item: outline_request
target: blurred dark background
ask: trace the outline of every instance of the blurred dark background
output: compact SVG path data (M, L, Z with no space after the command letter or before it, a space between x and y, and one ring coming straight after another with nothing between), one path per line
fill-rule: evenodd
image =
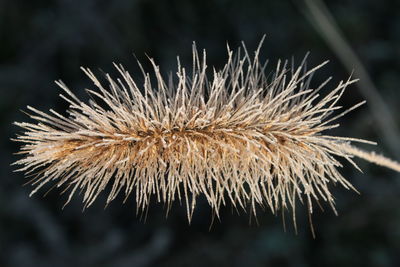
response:
M271 59L270 71L279 58L300 60L310 50L309 66L314 66L329 58L330 63L314 77L316 84L333 75L334 79L326 88L333 88L334 84L350 76L335 48L339 48L324 38L324 30L316 31L323 21L313 19L310 6L302 1L236 1L220 0L216 1L96 0L79 1L65 0L0 0L0 248L0 266L264 266L400 266L400 177L394 172L357 160L364 171L363 175L347 165L340 171L361 191L360 195L340 187L333 188L337 200L338 218L327 206L324 212L316 210L313 218L316 234L316 240L311 235L305 207L298 206L298 234L294 231L289 218L284 232L281 217L260 211L258 215L258 224L243 212L239 215L227 206L221 213L222 219L211 224L211 212L206 203L200 201L190 226L187 222L185 208L176 204L166 219L164 206L154 203L150 207L146 219L136 216L134 199L122 205L122 196L104 210L105 199L99 198L93 206L83 212L79 195L66 208L61 209L67 197L55 189L43 198L46 189L29 199L30 185L22 186L27 180L22 173L14 173L10 164L17 159L18 144L9 141L20 131L12 122L29 120L21 111L29 104L44 111L53 108L61 113L67 106L58 96L60 90L52 81L62 79L79 96L85 96L84 88L93 86L80 70L80 66L90 67L98 74L102 71L114 73L112 62L123 63L139 81L141 76L133 54L148 67L145 54L150 55L160 64L165 73L176 68L176 55L180 54L183 65L191 67L191 41L196 41L199 48L207 49L209 66L221 67L226 59L226 42L234 49L244 40L250 52L255 49L263 34L267 35L261 57ZM375 99L341 119L342 128L333 133L378 141L380 147L369 147L399 160L398 133L395 128L400 126L400 1L353 0L349 1L328 1L326 7L369 75L391 118L395 140L387 140L385 134L390 131L381 127L390 117L374 108ZM351 85L340 102L346 108L364 99L363 89ZM359 67L354 61L355 77Z

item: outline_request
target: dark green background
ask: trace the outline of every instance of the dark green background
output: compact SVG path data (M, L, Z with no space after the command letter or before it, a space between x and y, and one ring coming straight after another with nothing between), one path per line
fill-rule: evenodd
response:
M306 211L303 207L298 210L298 234L296 235L288 219L285 233L280 216L275 217L268 211L258 213L258 225L243 212L239 215L228 207L221 211L222 220L214 222L210 230L211 212L204 200L199 202L191 226L187 223L185 209L177 204L166 219L164 206L154 203L149 209L146 222L135 214L135 204L133 198L123 205L120 197L104 210L105 197L101 197L92 207L82 212L81 195L77 197L62 211L66 195L59 196L60 191L54 190L44 197L45 190L29 199L30 186L22 186L27 180L22 173L14 173L10 163L19 158L11 153L18 151L18 144L9 141L19 130L11 122L29 120L20 110L29 105L45 110L52 108L61 112L68 106L58 97L60 90L52 81L62 79L79 96L85 98L84 87L94 87L79 69L80 65L90 67L100 75L102 71L114 73L111 62L122 62L137 79L142 79L133 54L140 60L146 62L145 54L151 55L161 66L165 73L176 68L176 55L179 54L184 65L191 67L191 41L196 41L199 48L207 48L209 66L221 67L226 59L226 41L235 49L243 39L250 50L255 49L263 34L267 34L261 57L271 59L271 71L278 58L294 58L299 63L307 51L311 51L309 65L313 66L327 59L332 62L315 76L315 83L333 75L335 80L326 87L332 89L336 82L350 75L304 15L305 8L301 1L198 1L178 0L172 1L118 0L96 1L0 0L0 262L0 266L281 266L400 266L400 177L394 172L356 160L364 170L363 175L347 165L342 171L359 190L361 196L340 187L332 188L337 198L338 218L326 207L325 212L315 211L314 222L317 238L313 239L310 233ZM353 0L349 1L331 1L327 4L348 41L367 69L399 126L400 122L400 1ZM378 141L381 145L376 149L391 156L371 116L372 110L366 105L341 119L342 128L333 133ZM356 86L351 86L340 102L347 108L363 99Z

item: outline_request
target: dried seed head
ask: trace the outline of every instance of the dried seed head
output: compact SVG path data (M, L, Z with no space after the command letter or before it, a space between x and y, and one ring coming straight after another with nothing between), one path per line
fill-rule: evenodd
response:
M92 101L87 104L79 100L60 80L57 84L67 93L61 96L70 104L67 118L53 110L45 113L28 106L36 123L15 123L26 131L14 140L23 143L20 153L26 156L14 164L23 166L18 170L35 175L32 184L36 186L32 194L49 182L59 187L64 185L70 192L67 204L78 188L84 192L83 200L85 207L89 207L107 185L112 184L106 203L112 201L120 192L127 197L134 194L139 209L145 209L149 204L151 196L168 205L178 199L185 202L190 221L197 197L203 194L217 216L221 207L230 204L237 208L249 208L255 213L257 205L267 207L274 213L279 210L290 209L294 211L297 199L306 202L309 213L313 213L313 201L326 202L334 209L334 199L330 191L332 184L338 183L347 188L355 189L337 170L342 166L338 159L343 158L358 168L352 160L354 156L400 171L400 164L378 155L360 150L354 147L351 142L373 143L368 141L352 138L326 135L327 130L337 127L335 120L363 103L358 104L340 113L335 113L340 107L336 105L346 87L357 80L350 79L341 83L324 97L318 95L328 80L315 89L310 87L311 77L324 63L309 70L305 69L305 61L297 68L279 61L272 76L268 78L265 71L266 64L259 62L259 46L252 58L243 46L245 54L235 53L228 48L228 61L221 71L213 70L212 80L207 78L206 53L201 56L193 45L193 68L190 76L178 61L178 72L166 82L152 59L153 75L144 72L144 83L139 86L122 66L114 64L121 77L115 80L106 74L107 84L105 88L89 69L82 69L98 89L88 91L93 98L100 100L103 104Z

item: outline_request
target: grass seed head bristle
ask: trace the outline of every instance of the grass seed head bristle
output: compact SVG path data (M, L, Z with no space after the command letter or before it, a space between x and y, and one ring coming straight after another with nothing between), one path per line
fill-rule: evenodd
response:
M400 171L400 164L369 152L362 151L352 146L352 142L372 143L364 140L326 135L327 130L337 127L335 120L354 108L339 113L337 103L348 85L357 81L352 79L340 82L336 88L321 97L319 93L326 83L316 88L310 88L311 77L324 63L309 70L305 69L305 60L297 69L286 62L278 62L273 75L268 78L265 69L266 65L259 60L260 46L251 57L243 45L244 53L229 51L227 63L220 71L214 70L211 78L207 76L206 53L199 54L193 45L193 69L189 72L178 63L177 75L166 82L155 62L150 58L153 68L152 75L144 73L144 82L140 86L121 65L114 64L120 75L116 80L106 75L107 85L103 85L89 69L82 69L95 85L97 90L87 90L94 99L101 99L102 104L92 101L88 104L80 101L62 81L56 82L64 91L62 97L69 103L68 118L51 109L47 114L29 106L28 109L35 123L14 123L26 130L14 140L22 143L21 152L25 157L17 161L21 171L36 175L32 182L35 187L32 194L48 183L70 190L68 202L78 189L83 192L84 207L90 206L100 193L110 184L107 204L119 194L135 195L138 209L146 209L152 196L169 207L176 200L186 203L188 219L190 220L198 197L204 195L217 217L222 206L230 204L237 208L250 208L254 214L257 206L268 207L274 214L279 210L290 209L294 211L297 200L307 204L309 213L313 212L313 202L326 202L334 208L334 198L329 190L332 185L338 183L346 188L355 189L337 170L343 165L338 159L343 158L358 168L353 161L354 156Z

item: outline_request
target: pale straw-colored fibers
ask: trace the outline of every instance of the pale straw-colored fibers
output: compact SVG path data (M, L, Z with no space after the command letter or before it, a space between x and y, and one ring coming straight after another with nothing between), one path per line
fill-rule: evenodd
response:
M357 81L352 79L341 82L332 90L319 94L328 81L315 88L310 85L311 78L326 62L309 70L305 69L305 60L297 69L285 62L278 62L272 75L265 69L266 65L259 60L260 46L251 56L243 46L242 54L228 49L227 63L221 70L207 69L205 52L199 54L193 45L193 69L188 71L178 63L177 74L165 79L152 59L153 70L151 74L144 73L143 83L138 84L121 65L115 65L120 77L115 79L106 74L106 82L101 83L89 69L82 69L95 85L96 90L87 90L92 97L88 104L78 99L64 83L56 82L66 92L62 97L70 104L67 117L51 109L47 114L32 107L27 108L34 123L19 122L14 123L26 130L14 140L23 143L20 153L25 157L15 163L28 175L33 175L31 182L35 187L32 194L48 183L70 190L67 203L77 191L83 192L84 207L90 206L100 193L107 188L107 204L119 194L135 197L139 211L150 205L150 199L165 203L169 209L173 201L181 201L186 205L188 217L190 221L198 196L204 196L217 216L224 205L232 205L238 209L249 209L255 214L257 205L268 208L274 213L280 210L294 210L298 200L307 205L310 215L313 210L313 204L327 202L334 210L334 198L329 190L336 183L348 189L355 189L339 172L344 159L358 168L353 161L354 156L399 171L399 163L373 153L363 151L351 145L358 142L372 144L373 142L347 137L329 136L329 130L339 126L335 120L363 103L343 111L339 111L338 101L348 86Z

